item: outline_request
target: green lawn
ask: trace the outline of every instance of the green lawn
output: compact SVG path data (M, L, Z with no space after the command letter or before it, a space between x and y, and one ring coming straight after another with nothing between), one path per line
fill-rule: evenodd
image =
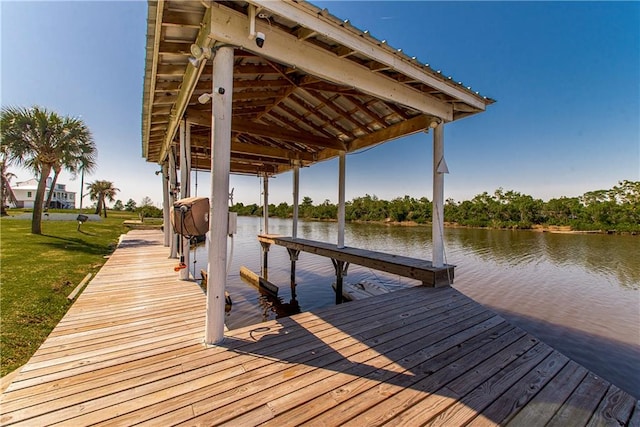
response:
M31 235L31 221L14 219L10 216L0 218L0 376L4 376L25 363L37 349L66 312L71 304L66 297L89 272L95 274L106 261L104 257L113 251L120 235L129 231L122 225L125 219L137 219L135 213L108 211L109 218L98 221L90 221L83 224L80 232L76 221L42 221L43 235ZM11 210L9 215L17 215L23 211ZM77 211L55 211L50 212L68 213Z

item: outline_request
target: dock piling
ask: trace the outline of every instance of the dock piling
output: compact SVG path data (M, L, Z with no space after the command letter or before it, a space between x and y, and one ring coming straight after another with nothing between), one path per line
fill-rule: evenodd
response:
M260 241L260 242L262 249L263 255L263 259L261 275L267 280L268 280L268 254L270 247L270 243L268 242Z
M296 263L300 251L292 248L287 248L289 255L291 263L290 281L291 291L291 295L292 299L296 299L296 279L295 281Z
M336 304L341 304L343 301L343 293L342 295L343 287L343 277L347 275L347 271L350 263L332 258L332 262L334 266L336 273Z

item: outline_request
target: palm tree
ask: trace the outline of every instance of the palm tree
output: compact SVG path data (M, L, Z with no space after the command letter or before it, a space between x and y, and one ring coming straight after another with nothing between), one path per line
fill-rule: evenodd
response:
M1 194L0 199L0 216L4 216L8 215L6 211L6 207L9 202L17 203L17 199L10 185L10 180L16 175L7 171L7 166L5 148L3 145L1 151L0 156L0 180L1 178L0 191Z
M107 218L107 206L106 201L114 202L116 193L121 190L114 187L112 182L104 180L96 180L95 182L87 184L90 199L97 202L95 214L100 215L104 208L104 217Z
M57 180L60 173L63 167L72 173L72 180L76 179L79 172L82 171L90 173L94 170L96 165L93 158L89 158L82 156L77 158L74 153L67 153L64 157L52 167L54 174L47 200L44 206L51 208L51 202Z
M44 108L36 106L30 108L8 107L3 108L0 114L1 142L6 148L8 155L9 162L33 170L39 178L38 186L36 192L33 212L32 229L32 234L42 234L41 227L43 205L47 179L52 169L59 165L65 168L83 163L94 164L97 150L90 131L83 121L77 118L63 117Z

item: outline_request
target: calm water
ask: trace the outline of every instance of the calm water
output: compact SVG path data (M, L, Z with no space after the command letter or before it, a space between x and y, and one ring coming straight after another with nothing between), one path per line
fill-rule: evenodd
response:
M556 234L522 231L447 229L445 233L446 262L457 265L454 287L472 298L497 312L621 388L640 398L640 261L640 236ZM233 240L232 260L227 288L234 302L225 322L232 329L276 318L290 302L290 263L286 249L273 245L269 253L269 280L280 286L280 304L267 301L254 289L239 278L239 268L243 265L257 273L261 270L261 251L255 235L262 232L260 219L241 216L238 220L238 233ZM407 227L372 224L346 224L345 245L427 259L431 259L430 227ZM334 280L334 271L330 259L301 252L297 266L297 301L301 310L305 311L333 304L335 299L331 284ZM324 222L299 222L298 237L335 243L337 234L337 224ZM379 278L392 287L413 286L415 281L353 265L349 267L347 280L354 281L364 278ZM292 221L271 218L268 231L273 234L291 235ZM202 245L196 252L196 271L206 267L206 250Z

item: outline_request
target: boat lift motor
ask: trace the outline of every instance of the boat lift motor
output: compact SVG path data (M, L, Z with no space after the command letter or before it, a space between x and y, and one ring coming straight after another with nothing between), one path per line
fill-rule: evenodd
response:
M172 205L170 219L174 232L185 238L191 238L197 236L205 235L209 228L209 199L204 197L190 197L178 200ZM178 271L187 267L184 261L184 240L180 238L180 262L173 270Z

